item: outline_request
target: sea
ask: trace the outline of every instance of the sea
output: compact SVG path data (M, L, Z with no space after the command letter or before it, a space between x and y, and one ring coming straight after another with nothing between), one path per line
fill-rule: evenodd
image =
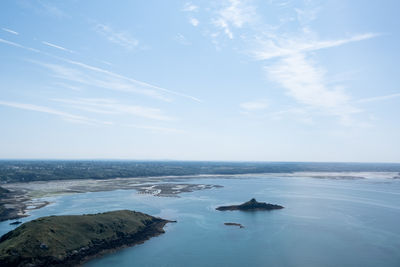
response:
M304 173L270 174L193 177L183 180L178 179L175 183L215 184L223 187L185 193L181 193L178 197L160 197L151 195L139 194L134 190L120 190L104 192L92 192L44 198L53 203L43 208L31 211L29 216L21 220L25 222L42 216L55 215L96 213L114 210L126 209L139 211L171 220L177 220L177 223L169 223L165 228L165 233L133 247L122 249L87 262L84 266L90 267L115 266L255 266L377 266L400 267L400 179L394 179L395 173ZM254 198L259 201L282 205L285 209L269 211L244 212L238 211L218 211L214 209L221 205L239 204ZM6 221L0 223L0 235L16 227ZM224 225L225 222L241 223L245 228Z

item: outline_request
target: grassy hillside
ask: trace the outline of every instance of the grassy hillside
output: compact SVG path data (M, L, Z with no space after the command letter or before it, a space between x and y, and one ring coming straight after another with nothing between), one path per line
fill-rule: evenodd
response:
M23 266L28 264L32 264L41 266L56 265L67 265L79 263L83 259L94 255L106 250L117 248L121 246L134 244L145 240L152 236L163 233L163 227L167 221L138 212L125 210L88 215L54 216L40 218L26 223L1 237L0 242L0 266Z

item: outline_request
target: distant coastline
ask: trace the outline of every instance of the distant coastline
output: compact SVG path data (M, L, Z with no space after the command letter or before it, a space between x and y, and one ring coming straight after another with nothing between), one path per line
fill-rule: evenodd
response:
M26 217L29 210L41 208L50 203L38 200L43 197L64 194L107 191L122 189L135 189L141 194L148 194L165 197L179 197L180 193L207 189L218 188L220 185L206 184L190 184L182 181L193 179L222 178L227 179L257 177L261 175L272 177L278 176L287 177L302 177L318 179L353 180L351 179L379 178L398 179L400 175L400 164L392 163L342 163L278 162L207 162L185 161L91 161L83 160L67 161L59 160L0 160L0 185L3 189L0 193L0 221ZM173 185L179 180L180 185Z

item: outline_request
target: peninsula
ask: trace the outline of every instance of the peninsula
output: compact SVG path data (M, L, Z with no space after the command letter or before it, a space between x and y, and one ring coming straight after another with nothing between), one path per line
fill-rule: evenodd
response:
M267 210L281 209L285 207L279 205L262 202L257 202L255 198L252 198L251 200L239 205L223 206L217 207L216 210L223 211L231 210L229 211L235 210L248 211Z
M65 266L71 266L80 264L98 255L113 251L116 249L141 243L154 236L164 233L163 226L170 221L148 215L143 213L126 210L121 210L96 214L82 215L50 216L44 217L25 223L4 235L0 239L0 266L52 266L56 265Z

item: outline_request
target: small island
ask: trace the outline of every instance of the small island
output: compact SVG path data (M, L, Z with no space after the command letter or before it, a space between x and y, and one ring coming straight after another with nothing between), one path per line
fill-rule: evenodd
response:
M235 223L228 222L224 223L224 225L229 226L239 226L239 228L244 228L244 226L239 223Z
M116 249L141 243L150 238L158 235L164 233L163 226L170 221L148 215L143 213L126 210L115 211L96 214L82 215L50 216L41 218L22 224L14 230L7 233L0 238L0 266L52 266L56 265L65 266L72 266L80 264L98 255L113 251Z
M257 202L255 198L252 198L251 200L239 205L223 206L217 207L216 210L223 211L228 211L226 210L233 211L231 210L250 211L266 210L283 209L284 207L279 205L262 202Z

